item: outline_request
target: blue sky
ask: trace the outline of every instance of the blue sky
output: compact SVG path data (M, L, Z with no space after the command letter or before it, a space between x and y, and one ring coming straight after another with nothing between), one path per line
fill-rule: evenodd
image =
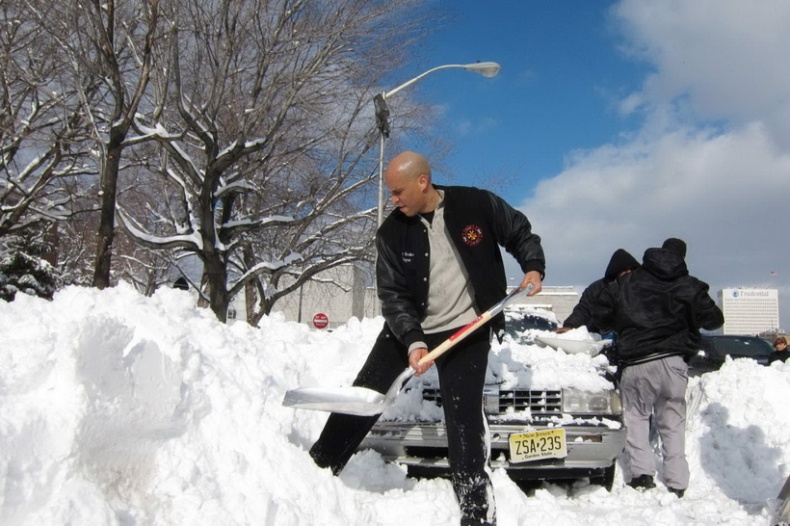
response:
M632 120L617 113L611 105L616 94L637 88L643 65L623 60L615 46L617 38L608 20L606 7L610 3L563 0L559 2L492 2L487 9L480 1L438 2L452 18L429 38L430 59L425 64L467 63L492 60L503 66L500 75L490 79L462 70L444 70L420 81L426 100L443 107L443 130L454 147L443 168L464 184L480 184L489 177L518 176L518 183L509 189L513 198L530 195L536 180L559 173L565 154L577 148L595 147L633 125Z
M710 284L713 296L723 287L767 287L779 289L781 326L790 330L790 74L786 57L790 55L790 3L783 0L721 0L519 1L436 0L430 4L446 16L402 69L393 72L391 88L437 65L495 60L503 69L492 79L459 69L437 71L390 99L390 108L397 119L398 106L411 99L432 105L438 111L433 131L451 146L441 157L430 144L400 142L431 157L436 153L435 181L491 187L525 212L544 241L547 257L547 284L583 287L601 276L612 252L622 246L640 260L644 250L670 236L683 238L690 244L687 259L691 272Z

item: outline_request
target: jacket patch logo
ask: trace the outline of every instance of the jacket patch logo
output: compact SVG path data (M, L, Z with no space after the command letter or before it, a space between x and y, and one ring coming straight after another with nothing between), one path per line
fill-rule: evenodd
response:
M414 253L412 252L402 252L401 257L403 262L406 263L411 263L414 257Z
M483 233L482 228L476 225L467 225L463 230L461 234L462 240L469 246L476 246L482 241L483 237Z

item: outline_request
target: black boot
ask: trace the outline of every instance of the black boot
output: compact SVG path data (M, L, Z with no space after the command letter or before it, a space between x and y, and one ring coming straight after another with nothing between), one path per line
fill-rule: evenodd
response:
M668 491L678 496L678 498L683 498L685 491L684 489L680 489L669 487L667 487Z
M633 478L631 480L628 484L631 487L637 489L650 489L656 487L652 476L644 474Z

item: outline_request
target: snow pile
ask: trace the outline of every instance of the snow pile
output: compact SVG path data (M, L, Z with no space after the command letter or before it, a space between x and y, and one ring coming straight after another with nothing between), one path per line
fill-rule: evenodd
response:
M152 298L141 297L126 285L103 291L71 287L56 294L52 302L21 295L12 303L0 303L0 523L6 525L76 524L83 525L183 525L457 525L459 515L450 484L444 480L411 480L399 466L385 464L377 454L366 452L355 456L340 478L314 466L306 452L322 428L326 413L281 407L284 391L295 387L349 385L381 327L382 320L354 320L332 332L322 332L272 316L264 319L257 330L242 323L218 324L210 311L194 307L194 298L181 290L161 290ZM790 470L789 424L790 364L762 367L749 360L735 360L718 371L690 381L688 447L693 480L684 500L667 493L662 486L643 494L623 485L622 462L612 493L582 481L570 486L547 484L528 497L501 470L493 473L500 526L546 523L604 525L639 524L765 524L776 504L775 498ZM490 369L504 375L529 374L535 386L560 383L590 390L606 388L606 380L586 373L606 358L574 355L508 341L495 347ZM501 371L506 357L527 364L522 371Z

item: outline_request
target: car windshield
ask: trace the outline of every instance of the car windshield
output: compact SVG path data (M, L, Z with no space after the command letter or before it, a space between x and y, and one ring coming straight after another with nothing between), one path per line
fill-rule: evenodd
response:
M505 311L506 323L506 332L513 338L517 340L524 339L527 334L530 330L534 330L551 331L557 328L558 324L549 318L548 314L542 315L536 312Z
M768 356L773 350L769 342L758 338L736 338L713 338L712 342L715 347L717 354L721 356L729 355L735 357L750 357L755 358Z

